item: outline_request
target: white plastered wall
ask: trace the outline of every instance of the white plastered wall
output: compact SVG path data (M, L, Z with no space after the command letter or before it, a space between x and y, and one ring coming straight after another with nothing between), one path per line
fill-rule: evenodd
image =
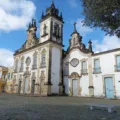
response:
M60 49L53 47L52 50L52 58L51 71L51 80L52 84L51 91L52 93L57 94L59 93L59 88L60 74L60 57L61 59L60 53Z
M104 76L109 77L109 76L113 76L114 88L114 93L117 98L120 98L120 88L119 90L120 86L120 72L115 72L114 65L116 65L116 61L115 57L116 58L115 56L119 54L120 54L120 51L115 51L117 52L112 52L108 53L95 56L94 55L92 59L93 69L94 67L94 59L97 59L97 57L100 61L101 73L99 74L93 74L93 79L94 93L95 97L105 97L104 94L105 96L104 89Z
M87 75L83 75L81 77L81 61L84 60L86 60L87 64L87 70L88 68L88 62L87 58L88 60L88 56L80 51L80 50L76 48L77 49L72 50L66 57L64 60L63 64L67 63L68 61L69 63L69 75L67 76L69 76L73 73L75 72L79 74L80 78L80 85L79 86L81 90L81 96L87 96L85 97L89 96L89 76ZM73 58L77 58L79 60L79 64L75 67L71 66L70 63L70 62ZM66 89L70 88L71 87L70 84L70 78L68 84L69 85L65 84L65 88L66 86L65 90ZM69 80L65 77L64 78L64 83L67 83L66 79L67 80Z

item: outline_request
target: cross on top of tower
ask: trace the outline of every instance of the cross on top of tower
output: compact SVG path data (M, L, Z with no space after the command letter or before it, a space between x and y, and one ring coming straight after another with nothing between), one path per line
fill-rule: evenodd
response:
M78 31L76 29L76 23L77 25L76 21L73 25L74 25L74 31Z

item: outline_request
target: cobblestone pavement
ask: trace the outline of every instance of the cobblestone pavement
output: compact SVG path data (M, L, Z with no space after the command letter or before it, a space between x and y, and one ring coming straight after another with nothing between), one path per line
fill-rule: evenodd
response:
M71 97L38 97L20 96L16 95L0 94L0 120L120 120L120 111L119 107L120 103L120 100L113 100L95 99L89 98ZM116 110L118 111L116 112L111 114L104 110L96 110L90 111L88 106L86 105L90 103L105 104L115 105L117 106Z

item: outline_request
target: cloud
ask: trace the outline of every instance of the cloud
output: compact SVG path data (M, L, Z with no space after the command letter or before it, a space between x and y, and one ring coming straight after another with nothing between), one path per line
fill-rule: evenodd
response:
M14 61L13 56L13 52L9 50L2 48L4 49L0 48L0 57L1 55L0 60L0 66L4 66L9 67L13 66Z
M27 25L33 17L35 13L36 8L33 2L29 0L0 0L0 30L3 31L9 31L13 30L22 29L26 28Z
M77 0L68 0L69 3L71 7L76 8L78 5L76 1Z
M77 22L77 29L79 33L83 36L84 36L89 33L94 32L92 31L94 30L89 27L83 26L83 21L82 23L83 20L82 19L78 19Z
M112 36L106 35L108 36L105 36L101 43L97 40L94 40L93 42L93 46L94 52L97 52L95 53L105 51L117 48L120 48L120 39L116 36Z

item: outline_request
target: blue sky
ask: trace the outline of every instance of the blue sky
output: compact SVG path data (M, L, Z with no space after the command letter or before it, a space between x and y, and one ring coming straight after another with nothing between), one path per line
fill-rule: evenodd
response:
M1 16L0 21L0 65L11 66L13 63L13 58L12 54L13 54L15 50L19 49L21 46L25 41L27 37L26 28L27 30L28 23L32 20L30 19L34 18L37 20L37 24L38 28L37 35L39 38L39 29L40 25L39 21L41 16L42 11L44 11L45 13L46 8L50 6L52 2L52 0L7 0L2 1L2 0L0 2L0 12ZM73 23L77 21L77 27L78 31L83 38L83 42L87 45L87 44L90 38L93 42L93 47L94 51L102 51L112 49L118 47L120 47L120 40L115 36L105 36L104 32L97 28L92 29L88 27L83 27L81 21L85 18L82 14L82 7L80 1L81 0L54 0L55 6L63 13L64 23L64 32L63 38L64 36L64 41L65 49L67 48L69 44L69 40L71 37L70 35L73 31Z

